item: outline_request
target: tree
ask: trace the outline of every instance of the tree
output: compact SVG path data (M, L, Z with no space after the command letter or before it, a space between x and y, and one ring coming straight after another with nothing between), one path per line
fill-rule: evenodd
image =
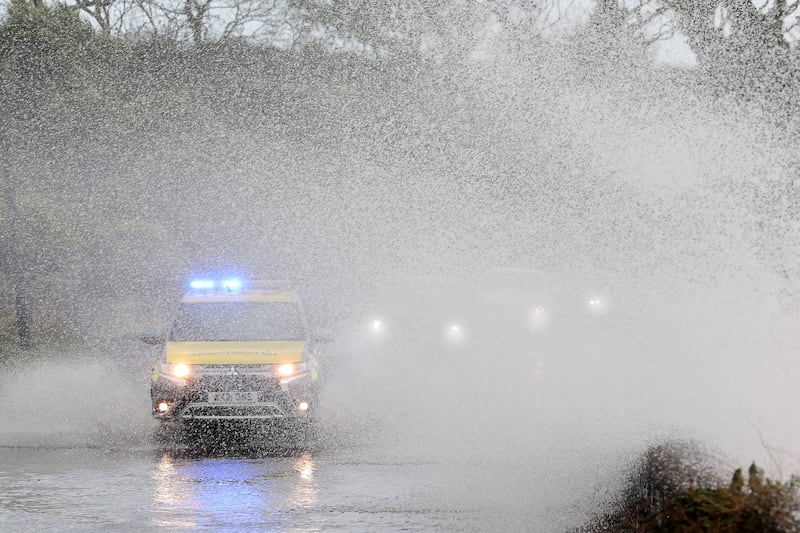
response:
M2 176L3 198L5 209L5 224L6 228L5 249L6 264L2 265L10 277L14 293L15 317L18 337L21 346L26 349L31 347L31 308L29 298L27 293L21 253L19 248L20 234L17 198L17 183L11 172L8 159L10 148L8 125L8 121L3 121L0 126L0 172ZM7 98L4 84L0 79L0 108L6 115L7 105Z
M111 32L112 18L112 8L116 2L113 0L77 0L75 5L82 11L92 17L96 22L102 31L107 34Z
M388 2L372 2L368 0L347 0L335 2L327 2L316 0L293 0L290 5L303 21L297 30L297 40L302 43L317 39L332 49L366 51L374 55L397 58L407 56L462 57L475 46L481 30L492 13L502 19L508 2L491 3L484 7L465 2L406 0L396 0Z
M99 81L90 66L99 58L107 58L115 43L98 37L89 23L81 19L75 10L62 5L49 6L24 0L13 0L0 27L0 107L4 119L0 125L0 171L3 189L2 205L5 220L4 245L6 261L3 268L11 280L15 295L15 312L19 341L24 348L31 344L32 314L30 283L32 276L46 263L48 268L56 268L59 258L51 258L47 247L59 241L74 242L72 238L63 239L64 233L53 239L51 221L59 218L58 211L50 209L49 214L34 221L36 211L42 212L46 201L25 207L22 198L42 198L42 193L34 191L38 182L40 190L45 188L41 182L41 168L47 164L46 147L63 135L63 129L70 129L68 117L77 111L75 105L93 92L86 89Z

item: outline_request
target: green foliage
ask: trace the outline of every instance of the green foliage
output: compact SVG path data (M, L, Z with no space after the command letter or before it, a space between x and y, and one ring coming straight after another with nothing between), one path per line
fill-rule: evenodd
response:
M85 251L85 245L82 239L70 225L61 206L54 201L40 194L29 192L19 198L19 214L22 232L21 239L23 259L30 274L56 271L62 269L64 265L69 265L79 262Z
M106 91L115 79L118 67L126 62L128 46L123 40L99 33L72 8L61 4L51 5L36 5L27 0L12 0L5 17L0 26L0 79L4 86L2 106L14 113L20 121L33 121L39 126L40 116L61 115L60 111L73 107L80 101L88 101L100 91Z
M737 468L734 473L732 477L731 483L729 489L732 492L737 493L741 493L743 489L744 485L744 480L741 468Z
M56 202L39 193L31 191L18 196L19 240L20 251L27 276L34 276L62 270L66 266L79 264L86 251L86 246L82 237L71 227L64 211ZM8 219L5 215L6 210L4 205L0 204L0 243L9 237ZM11 266L0 262L0 269L7 271Z
M800 494L796 481L785 483L764 478L764 472L753 463L749 468L747 490L741 485L742 477L741 469L736 470L730 487L700 488L691 488L676 497L654 516L645 522L645 530L660 533L665 533L677 531L731 533L741 532L792 533L800 531Z
M63 4L56 4L52 6L45 4L36 4L27 0L11 0L3 26L2 34L4 41L10 41L14 47L30 49L32 52L45 53L57 48L71 48L73 44L85 44L92 39L94 32L90 24L80 18L75 10ZM50 44L46 49L38 47Z
M644 454L629 479L626 487L611 513L597 517L580 531L595 533L641 532L664 533L680 532L697 533L800 533L800 479L794 477L787 483L766 478L763 471L753 463L749 468L746 483L741 467L735 470L728 485L707 475L712 459L702 456L691 443L670 442L649 448Z
M63 79L75 65L80 64L86 57L86 52L94 36L94 31L88 23L80 19L77 12L62 5L49 6L45 5L38 6L26 0L12 0L5 20L0 30L0 57L3 61L6 73L14 82L33 85L42 80Z

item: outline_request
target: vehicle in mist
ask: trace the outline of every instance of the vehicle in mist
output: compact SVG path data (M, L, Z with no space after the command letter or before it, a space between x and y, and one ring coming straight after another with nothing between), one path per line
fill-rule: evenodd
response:
M581 352L573 340L592 338L592 331L603 325L600 319L609 311L608 298L595 291L586 291L559 274L526 267L495 267L483 271L475 280L471 312L467 319L477 349L485 352L500 344L504 345L506 357L530 376L539 379L546 371L545 359L548 366L581 357Z
M436 350L450 350L459 348L467 340L469 331L465 320L471 304L471 286L468 281L455 277L425 275L413 276L389 276L366 283L356 291L355 302L352 306L352 311L339 328L346 332L348 340L359 348L372 352L384 352L390 347L411 345Z
M304 431L312 422L319 394L320 371L303 307L297 295L286 282L247 281L232 278L223 280L195 279L183 297L152 374L151 395L153 416L164 424L212 427L216 425L243 422L280 426L284 430Z
M357 359L355 367L382 360L394 366L398 372L408 363L425 364L429 371L437 363L445 376L453 364L465 371L465 365L472 365L476 376L484 374L488 353L494 359L501 358L527 378L538 380L546 373L545 358L549 361L548 366L577 363L581 358L586 344L592 342L594 331L601 331L609 310L607 297L588 291L562 280L560 276L531 268L494 267L483 271L477 276L416 275L390 274L359 286L351 296L350 312L339 328L346 343L339 351Z
M478 277L475 287L475 308L478 312L478 322L490 322L496 327L534 333L547 330L549 326L557 325L559 320L568 319L571 324L581 320L603 317L609 310L609 298L596 291L587 291L555 275L534 269L521 267L499 267L486 270Z

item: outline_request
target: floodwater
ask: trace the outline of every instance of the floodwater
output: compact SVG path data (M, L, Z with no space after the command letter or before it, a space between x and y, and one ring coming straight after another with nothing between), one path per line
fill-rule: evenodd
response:
M0 481L4 487L0 500L0 524L5 531L31 531L76 529L88 531L153 530L275 531L476 529L484 522L477 509L461 510L432 484L438 479L446 479L452 466L436 464L401 464L303 452L283 457L195 457L154 450L38 449L3 449L0 464Z
M30 361L6 370L0 397L3 415L0 432L0 531L170 531L193 530L233 531L528 530L562 530L579 524L609 498L620 476L619 466L634 452L620 440L608 447L597 445L597 428L565 412L526 404L512 414L492 401L477 401L479 391L490 388L506 401L509 393L495 390L496 383L470 379L462 368L458 382L443 378L452 365L429 365L415 378L413 368L421 359L353 368L344 359L326 388L327 409L317 438L300 447L268 435L232 434L228 444L206 451L190 442L179 444L156 437L157 424L149 416L148 357L109 360L108 353L147 352L131 342L88 349L83 353L39 353Z
M92 447L5 447L0 450L0 529L7 531L156 531L206 530L221 531L392 531L563 530L584 520L607 488L602 483L616 479L607 465L586 463L586 449L540 450L521 456L500 449L480 459L455 456L422 459L408 456L407 450L370 446L353 449L344 448L261 453L255 450L203 455L189 450L148 446L128 449ZM559 456L558 469L546 463Z
M591 441L553 440L546 446L531 446L525 454L513 443L477 457L442 449L425 457L405 445L382 443L263 452L252 449L203 454L188 449L150 445L125 449L96 446L43 447L6 447L0 448L0 529L6 531L148 531L212 530L217 531L394 531L565 530L582 522L606 500L619 478L619 456L599 452Z

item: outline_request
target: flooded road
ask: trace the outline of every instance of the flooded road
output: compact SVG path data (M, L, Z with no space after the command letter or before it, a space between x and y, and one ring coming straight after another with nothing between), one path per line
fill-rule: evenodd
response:
M456 526L463 519L455 510L437 506L429 501L430 487L421 486L412 492L416 480L430 478L430 466L379 464L366 466L317 457L307 452L287 457L248 458L200 457L189 458L155 451L107 452L96 450L57 450L5 449L2 453L0 480L4 489L0 498L0 522L5 531L56 530L71 528L83 530L235 530L306 531L401 528L426 529Z
M597 439L618 444L625 441L598 436L600 424L590 424L591 408L579 417L534 406L556 400L534 394L480 393L501 384L461 370L463 379L447 381L453 365L427 365L423 374L414 376L407 364L360 360L354 366L341 359L325 390L326 409L317 438L301 448L262 441L252 445L221 446L209 452L157 438L157 424L149 414L149 356L110 357L106 354L142 354L137 343L103 343L96 347L33 354L32 359L4 368L0 388L0 531L182 531L393 531L562 530L581 523L603 500L610 499L620 472L614 471L632 455L634 447L597 447ZM504 402L518 402L519 415L503 407ZM233 434L227 442L242 443L242 435Z
M511 459L478 463L397 462L361 452L346 454L303 452L281 456L198 457L152 449L128 450L2 448L0 454L0 528L5 531L157 531L205 530L222 531L272 531L487 530L562 529L580 519L587 503L582 493L570 507L554 508L537 503L537 490L557 491L569 476L534 477L521 486L518 477L525 474L525 466L518 468ZM503 491L501 478L508 480Z
M334 410L322 425L319 438L300 450L282 446L223 448L206 453L155 438L157 424L150 418L147 371L99 361L94 357L57 364L40 359L6 374L0 397L0 531L9 531L381 531L434 531L525 530L560 531L580 523L603 501L611 498L622 465L634 452L634 447L598 447L598 429L569 416L543 417L530 410L518 424L484 410L456 395L445 401L445 391L432 392L413 403L410 395L421 396L424 389L389 388L377 374L372 376L375 387L369 390L330 383L329 404ZM99 399L109 410L93 409Z

